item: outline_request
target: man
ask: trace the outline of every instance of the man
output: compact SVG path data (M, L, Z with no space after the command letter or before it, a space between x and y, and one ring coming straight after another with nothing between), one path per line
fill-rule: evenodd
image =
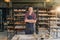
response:
M28 11L25 15L25 20L24 20L26 23L26 29L25 33L28 34L33 34L34 32L34 25L36 22L36 15L33 11L33 7L29 7L28 10Z

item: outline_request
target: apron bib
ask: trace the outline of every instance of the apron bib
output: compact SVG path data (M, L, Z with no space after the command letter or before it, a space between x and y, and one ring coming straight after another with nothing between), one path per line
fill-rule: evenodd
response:
M33 34L34 32L34 23L28 23L27 21L26 26L26 32L24 33L29 34ZM32 19L34 18L30 15L26 18L28 19Z

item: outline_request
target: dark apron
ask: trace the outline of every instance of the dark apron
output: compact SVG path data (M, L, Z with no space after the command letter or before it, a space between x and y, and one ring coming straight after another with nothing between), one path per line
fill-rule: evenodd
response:
M26 25L26 29L25 33L28 34L33 34L34 32L34 23L28 23L27 21ZM28 19L32 19L34 18L30 15L26 18Z

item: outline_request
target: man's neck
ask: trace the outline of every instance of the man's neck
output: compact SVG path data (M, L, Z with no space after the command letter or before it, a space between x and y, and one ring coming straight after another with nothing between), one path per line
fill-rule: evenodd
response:
M30 16L32 13L29 13Z
M30 15L34 12L29 12L29 16Z

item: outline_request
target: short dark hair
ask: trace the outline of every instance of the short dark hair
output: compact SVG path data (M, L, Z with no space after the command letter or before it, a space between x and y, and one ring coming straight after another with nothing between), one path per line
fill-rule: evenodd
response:
M29 8L32 7L32 8L34 7L30 6L27 8L27 12Z

